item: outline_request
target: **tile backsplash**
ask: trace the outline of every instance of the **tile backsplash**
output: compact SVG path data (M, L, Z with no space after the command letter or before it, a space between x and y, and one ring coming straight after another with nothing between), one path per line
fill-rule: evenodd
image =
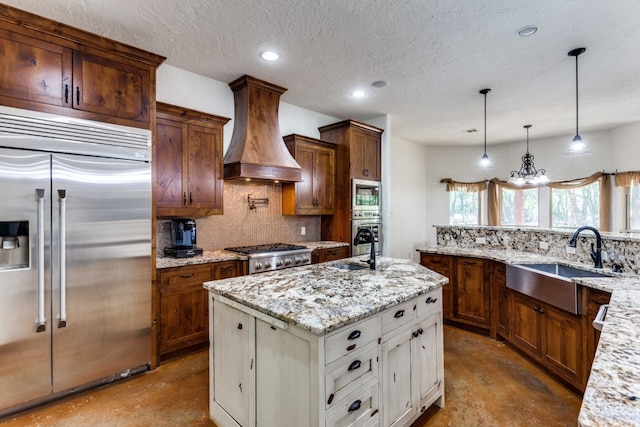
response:
M597 241L592 231L585 231L580 234L577 243L575 254L568 254L566 248L575 230L545 230L524 228L477 226L436 226L437 246L443 246L465 248L479 248L521 251L559 258L569 261L591 264L590 254L591 244ZM624 271L640 274L640 240L637 236L603 232L602 237L602 249L606 254L606 261L603 256L603 264L605 268L612 268L613 263L621 264Z
M251 183L224 182L224 214L195 218L197 226L197 246L207 250L216 250L228 247L282 242L287 243L319 241L321 232L320 216L287 216L281 214L282 198L282 190L280 185L267 185ZM156 220L157 251L161 254L164 248L170 245L170 218L161 217ZM252 198L269 198L269 204L256 204L256 208L251 210L247 198L250 193ZM301 227L305 228L305 235L301 234Z

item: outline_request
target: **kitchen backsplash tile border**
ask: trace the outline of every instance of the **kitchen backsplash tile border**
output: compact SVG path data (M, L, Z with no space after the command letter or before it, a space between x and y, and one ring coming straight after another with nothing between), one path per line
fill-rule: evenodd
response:
M592 232L586 231L580 234L575 254L567 253L566 247L575 230L544 230L525 228L476 226L435 226L437 246L464 248L479 248L521 251L559 258L572 262L591 264L590 256L591 244L595 244L596 239ZM607 260L603 260L604 268L612 268L614 263L622 264L623 271L640 274L640 237L609 233L602 233L602 250L606 252ZM484 243L478 243L478 239L484 239Z

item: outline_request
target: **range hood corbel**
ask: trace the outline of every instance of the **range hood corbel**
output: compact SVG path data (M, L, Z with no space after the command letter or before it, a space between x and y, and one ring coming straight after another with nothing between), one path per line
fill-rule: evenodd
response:
M281 182L293 182L302 181L302 169L289 152L280 133L278 115L280 97L287 89L272 84L247 75L228 84L234 93L234 103L235 107L234 126L231 141L224 158L224 176L225 180L267 181L272 183Z

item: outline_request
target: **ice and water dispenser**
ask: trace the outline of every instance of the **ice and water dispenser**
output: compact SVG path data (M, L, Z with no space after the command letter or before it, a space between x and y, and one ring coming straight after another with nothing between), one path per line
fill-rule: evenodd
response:
M29 225L28 221L14 221L4 222L0 221L0 270L9 270L29 267Z

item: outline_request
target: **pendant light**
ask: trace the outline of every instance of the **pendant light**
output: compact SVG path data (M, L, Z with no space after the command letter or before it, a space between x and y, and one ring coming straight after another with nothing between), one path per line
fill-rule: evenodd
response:
M479 167L482 169L487 169L491 168L491 162L487 154L487 149L486 126L486 95L491 91L490 87L479 91L480 94L484 95L484 153L479 163Z
M526 152L522 157L522 164L519 171L512 171L508 182L514 184L520 185L527 184L543 184L549 181L545 169L536 169L533 161L535 157L529 153L529 129L533 126L529 124L524 126L527 132L526 147Z
M575 78L576 86L576 133L572 141L569 146L565 152L565 156L579 156L586 155L591 153L590 149L579 134L578 117L579 119L578 110L578 56L585 52L587 48L577 48L568 52L568 55L575 57L576 67L576 80Z

